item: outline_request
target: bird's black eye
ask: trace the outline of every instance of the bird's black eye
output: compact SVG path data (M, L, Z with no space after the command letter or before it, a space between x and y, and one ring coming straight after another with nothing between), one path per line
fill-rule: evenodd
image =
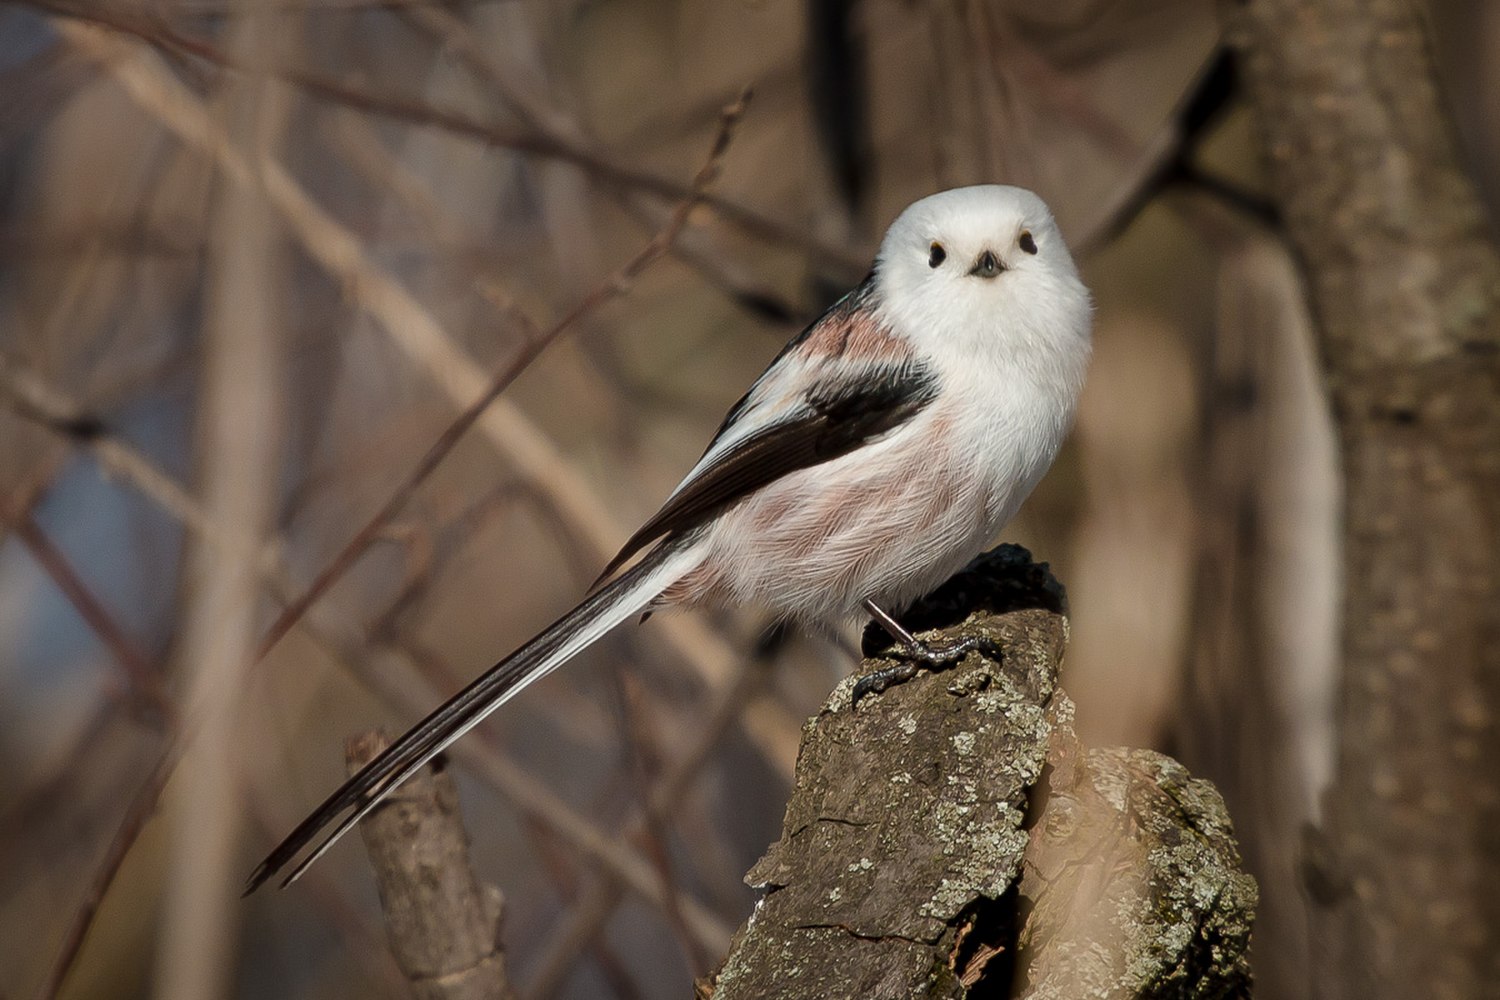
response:
M1039 251L1030 230L1022 230L1019 236L1019 246L1021 250L1028 254L1034 255Z
M938 268L945 260L947 255L943 246L940 243L934 242L930 245L929 256L929 266L932 268Z

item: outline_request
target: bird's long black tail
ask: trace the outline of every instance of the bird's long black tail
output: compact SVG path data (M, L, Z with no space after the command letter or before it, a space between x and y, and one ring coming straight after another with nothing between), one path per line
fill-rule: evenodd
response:
M699 558L689 546L666 544L649 553L640 563L590 595L559 620L471 683L400 737L341 786L281 842L249 876L244 892L248 895L283 868L336 820L337 824L285 877L281 886L289 885L355 824L416 771L530 683L549 673L647 605L673 582L693 567Z

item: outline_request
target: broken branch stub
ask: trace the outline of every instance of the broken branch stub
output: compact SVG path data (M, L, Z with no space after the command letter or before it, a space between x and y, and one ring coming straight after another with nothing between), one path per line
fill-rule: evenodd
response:
M716 975L700 984L700 993L721 1000L776 998L1147 997L1219 998L1249 996L1248 941L1255 882L1242 872L1221 801L1210 783L1191 779L1177 763L1149 751L1083 750L1072 730L1072 704L1055 685L1067 635L1062 588L1022 548L1005 545L982 558L906 616L909 625L941 629L946 639L982 633L1004 652L1000 663L973 652L951 670L919 677L850 707L853 677L841 684L805 730L782 836L746 878L765 893ZM880 635L867 631L865 672L887 664L892 651Z
M456 783L439 759L412 777L358 824L376 878L390 949L416 1000L512 1000L498 934L504 905L498 890L477 880L469 860L468 837L461 818ZM378 729L351 738L346 745L346 758L352 774L389 745L389 737Z

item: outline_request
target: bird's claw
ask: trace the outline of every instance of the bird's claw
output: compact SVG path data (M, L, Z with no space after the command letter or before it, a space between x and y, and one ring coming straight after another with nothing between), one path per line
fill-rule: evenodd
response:
M880 694L895 685L908 681L924 668L934 672L950 668L958 663L970 652L980 651L995 659L1002 658L999 645L986 636L970 636L955 640L947 640L940 643L919 643L913 647L900 647L899 654L905 661L863 675L855 683L851 697L851 705L856 707L862 698L869 694Z

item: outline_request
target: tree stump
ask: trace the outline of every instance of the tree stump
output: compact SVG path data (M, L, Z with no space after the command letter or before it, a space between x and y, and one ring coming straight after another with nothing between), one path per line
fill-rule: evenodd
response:
M975 652L947 671L928 673L850 705L854 678L842 682L804 732L782 837L746 877L764 893L718 972L698 984L700 996L723 1000L782 998L1212 998L1249 996L1248 942L1257 888L1242 870L1221 799L1210 783L1193 779L1172 760L1150 751L1084 749L1072 731L1073 705L1056 685L1067 634L1063 589L1021 547L1004 546L982 557L906 616L906 624L951 638L984 634L1001 649L999 661ZM882 633L866 632L863 672L887 666L896 653Z

